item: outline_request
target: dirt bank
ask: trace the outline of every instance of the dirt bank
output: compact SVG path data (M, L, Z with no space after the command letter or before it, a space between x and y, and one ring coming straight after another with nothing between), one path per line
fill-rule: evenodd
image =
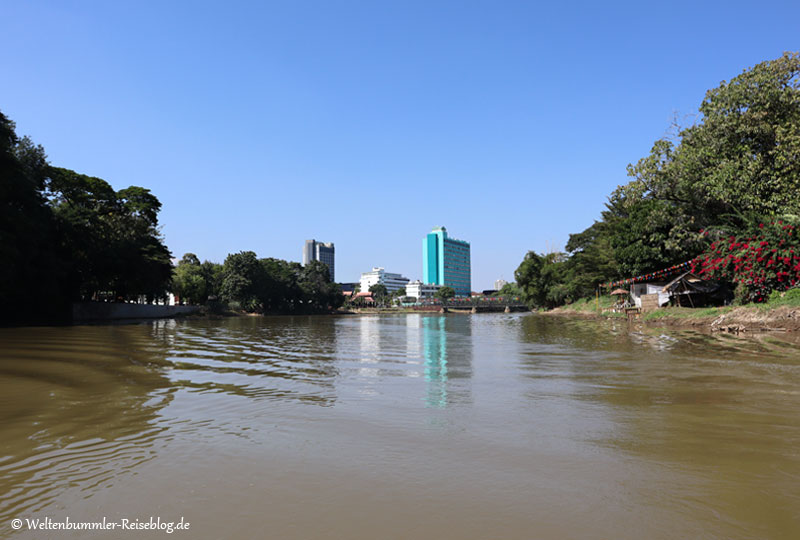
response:
M744 307L728 307L705 309L677 308L664 308L640 315L634 322L650 326L658 326L701 329L713 332L743 333L750 332L800 332L800 308L786 306L771 308L746 306ZM562 307L542 313L549 316L557 316L587 318L624 318L623 314L610 312L578 311Z

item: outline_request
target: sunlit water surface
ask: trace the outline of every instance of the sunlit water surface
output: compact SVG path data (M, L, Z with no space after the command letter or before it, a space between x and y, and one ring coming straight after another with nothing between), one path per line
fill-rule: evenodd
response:
M12 531L11 519L40 518L71 521L185 519L191 530L172 534L183 538L481 538L800 538L800 347L790 338L747 339L629 329L625 324L558 319L539 315L481 314L327 317L235 318L218 321L162 321L125 325L0 329L0 538L125 538L146 533Z

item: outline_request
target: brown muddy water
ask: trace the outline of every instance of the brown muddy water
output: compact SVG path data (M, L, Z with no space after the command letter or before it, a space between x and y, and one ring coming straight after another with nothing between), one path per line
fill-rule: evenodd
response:
M0 538L345 538L349 539L424 538L483 539L800 538L800 346L791 339L736 339L689 333L635 332L618 323L557 319L532 314L237 318L220 321L160 321L128 325L0 329ZM26 520L61 522L151 523L189 522L190 530L30 530Z

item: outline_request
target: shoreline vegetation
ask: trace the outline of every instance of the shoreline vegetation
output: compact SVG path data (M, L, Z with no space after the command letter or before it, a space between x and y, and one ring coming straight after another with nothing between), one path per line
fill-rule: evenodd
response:
M701 308L667 307L645 312L631 322L654 327L689 328L713 332L724 332L737 334L748 333L779 332L800 332L800 289L794 289L785 293L774 293L766 302ZM627 320L627 314L613 310L614 300L608 296L597 298L585 298L568 305L540 312L544 316Z
M612 191L599 220L580 233L571 234L564 253L527 253L515 273L514 295L520 295L531 309L581 313L582 298L593 298L598 291L642 281L662 269L687 268L702 278L717 281L732 291L735 306L769 305L776 294L800 289L800 55L788 52L776 59L762 62L706 93L693 124L676 128L654 144L649 155L628 166L629 182ZM271 258L259 258L252 250L229 254L222 264L204 261L188 252L175 264L162 236L158 218L162 203L146 188L134 186L115 191L107 181L49 164L43 147L15 133L15 124L0 112L0 260L13 262L0 266L0 301L11 308L0 313L0 325L41 324L70 321L70 305L83 301L147 303L166 298L170 292L189 304L206 306L210 312L235 311L295 315L338 312L345 302L340 286L330 280L327 266L317 261L307 265ZM753 308L691 312L676 308L644 314L642 321L672 322L731 318L733 327L749 319Z
M148 189L137 186L116 190L105 180L51 165L43 148L28 137L17 136L15 123L0 111L0 262L0 300L5 308L0 313L0 325L5 326L75 323L74 306L82 303L142 305L165 304L170 292L192 306L207 306L211 311L238 310L265 313L276 312L290 314L322 313L337 309L344 301L340 286L330 281L328 267L317 261L307 265L271 258L258 258L252 250L229 254L223 264L201 261L189 252L175 265L162 235L158 219L162 204ZM95 309L99 313L105 311L126 311Z
M564 252L540 253L529 251L515 272L516 282L531 308L580 312L585 300L629 284L669 280L688 270L704 280L716 281L737 306L770 304L774 294L800 288L800 92L800 54L787 52L777 59L762 62L707 92L691 125L674 127L665 138L655 141L649 155L628 166L629 182L612 191L598 220L582 232L570 235ZM671 308L644 315L643 320L688 324L689 320L731 317L743 324L754 318L765 318L757 309L748 307L741 309L714 308L706 312ZM694 305L714 302L706 298ZM766 317L764 327L773 323Z

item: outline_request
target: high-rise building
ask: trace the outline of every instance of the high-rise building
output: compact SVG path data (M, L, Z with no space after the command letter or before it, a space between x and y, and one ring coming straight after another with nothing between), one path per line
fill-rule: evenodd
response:
M469 296L471 292L471 277L470 246L468 242L448 237L446 227L436 227L423 240L423 282L427 284L434 284L452 287L458 296Z
M313 240L306 240L303 251L303 266L314 260L319 261L327 265L329 269L331 283L335 281L334 275L335 267L335 249L333 243L325 243L319 242Z
M502 289L504 286L508 284L508 282L502 278L497 280L494 283L494 289L498 291Z

